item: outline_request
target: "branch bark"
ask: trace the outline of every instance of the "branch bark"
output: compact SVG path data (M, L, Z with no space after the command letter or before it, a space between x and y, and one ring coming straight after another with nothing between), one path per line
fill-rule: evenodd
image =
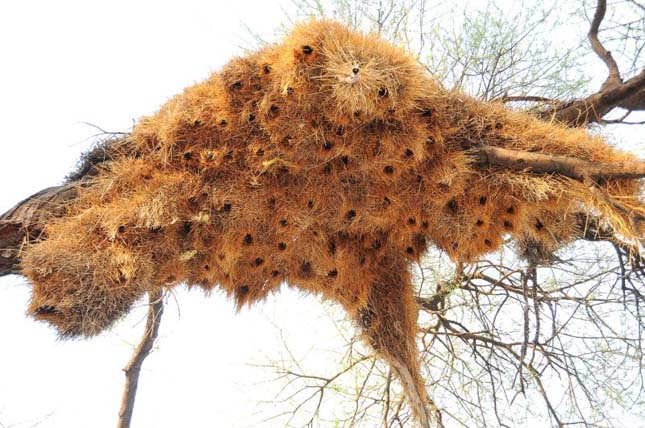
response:
M603 117L613 109L617 107L632 111L645 110L645 69L627 81L623 82L619 68L610 51L606 49L599 39L599 29L606 12L606 0L598 0L596 10L588 34L588 38L594 52L604 63L608 70L608 77L597 92L587 97L558 105L553 105L540 113L539 117L546 120L552 119L574 127L586 126L591 123L600 123Z
M140 342L135 351L131 359L124 369L126 379L117 428L129 428L133 412L140 373L141 368L145 359L151 352L155 341L157 337L163 311L163 294L161 290L157 290L149 294L149 306L145 329Z
M595 162L583 160L577 158L558 155L552 155L506 149L495 147L481 147L471 151L471 155L479 166L493 166L537 173L549 173L558 174L578 180L593 179L637 179L645 177L645 161Z
M588 35L589 40L592 48L598 57L604 62L608 69L609 75L605 83L622 83L618 66L611 53L603 45L598 38L599 28L601 23L604 18L606 11L606 0L598 0L596 9Z
M603 86L598 92L585 98L566 103L554 110L549 109L539 114L539 117L545 120L552 119L573 127L579 127L600 122L605 115L615 108L619 107L634 111L645 110L645 70L642 70L639 74L626 81Z
M22 201L0 217L0 276L19 273L20 253L24 245L39 239L46 224L54 217L62 215L67 204L77 196L77 186L69 183L60 186L52 187L43 190Z

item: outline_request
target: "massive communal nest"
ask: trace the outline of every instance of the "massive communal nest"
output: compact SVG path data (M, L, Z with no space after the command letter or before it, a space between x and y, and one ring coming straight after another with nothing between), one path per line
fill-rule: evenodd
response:
M62 336L95 335L111 325L145 292L186 282L208 290L221 286L240 306L259 301L285 284L335 300L358 321L371 345L396 369L409 392L421 388L414 342L417 312L408 270L432 245L446 251L455 261L469 261L497 249L508 239L530 244L545 255L581 235L578 213L594 213L626 238L637 234L624 209L642 212L637 181L607 180L593 185L557 174L539 175L474 164L471 150L484 146L570 156L600 162L632 159L587 132L567 128L445 90L407 53L373 36L350 31L337 24L323 21L300 24L280 43L233 60L205 81L190 87L164 105L157 114L140 119L129 137L113 141L91 154L76 176L79 194L62 215L49 222L40 241L25 248L21 270L33 285L32 314L55 325ZM608 200L620 201L620 211Z

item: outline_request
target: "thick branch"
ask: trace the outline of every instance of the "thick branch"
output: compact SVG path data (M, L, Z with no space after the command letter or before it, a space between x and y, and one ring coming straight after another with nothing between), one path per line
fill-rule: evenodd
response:
M558 121L574 127L584 126L591 123L597 123L601 121L603 116L616 107L620 107L635 111L638 110L645 110L645 69L637 75L623 83L621 82L602 87L600 91L583 99L576 100L555 109L549 109L539 115L544 119L554 119Z
M601 178L608 179L636 179L645 177L645 161L593 162L576 158L558 155L552 155L512 150L495 147L481 147L470 152L477 164L485 166L493 166L537 173L557 173L573 179L582 180L586 178L595 179Z
M24 244L37 240L40 236L44 227L50 219L63 214L66 204L75 198L77 193L77 187L72 183L45 189L20 202L13 208L0 217L0 276L19 272L20 253Z
M153 292L149 293L149 307L145 329L142 338L131 359L124 369L126 379L117 428L129 428L131 421L136 395L141 367L145 359L151 352L155 341L157 337L163 311L163 297L161 289Z
M600 123L603 117L613 109L619 107L630 111L645 110L645 70L623 83L618 66L610 51L606 49L600 41L598 36L600 25L606 13L606 0L598 0L596 10L592 20L588 36L592 49L608 68L609 75L598 91L590 96L567 103L551 106L539 115L542 119L552 119L576 127L583 126L593 123Z

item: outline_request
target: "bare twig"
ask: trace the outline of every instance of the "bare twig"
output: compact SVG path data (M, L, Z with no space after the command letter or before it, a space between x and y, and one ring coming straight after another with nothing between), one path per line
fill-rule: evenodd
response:
M606 0L598 0L596 9L588 35L592 48L597 55L606 65L609 71L609 75L605 83L606 84L622 83L618 66L611 53L603 46L598 37L599 28L601 23L604 18L606 11Z

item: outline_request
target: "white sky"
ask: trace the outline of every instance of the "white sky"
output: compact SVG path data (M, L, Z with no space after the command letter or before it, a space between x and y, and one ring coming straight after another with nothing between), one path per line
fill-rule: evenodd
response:
M87 149L96 130L83 123L92 123L111 131L127 131L138 116L153 113L165 100L192 83L204 79L234 55L243 53L240 46L253 47L241 22L269 38L276 25L285 19L280 2L239 0L226 2L187 0L181 2L113 0L109 2L5 0L0 3L0 207L1 213L39 189L59 183L72 167L81 152ZM280 328L309 364L334 364L335 356L313 351L316 347L342 351L343 342L317 299L286 292L257 309L236 314L231 303L218 293L205 299L202 293L179 291L167 306L156 350L144 364L132 426L137 428L190 427L246 427L271 414L271 407L257 405L258 401L271 399L279 384L253 385L274 375L269 369L252 368L249 363L265 364L280 355ZM0 278L0 427L33 427L98 428L115 426L123 384L122 367L126 364L143 328L146 308L139 308L113 330L90 341L59 342L53 330L24 316L30 290L21 277Z

